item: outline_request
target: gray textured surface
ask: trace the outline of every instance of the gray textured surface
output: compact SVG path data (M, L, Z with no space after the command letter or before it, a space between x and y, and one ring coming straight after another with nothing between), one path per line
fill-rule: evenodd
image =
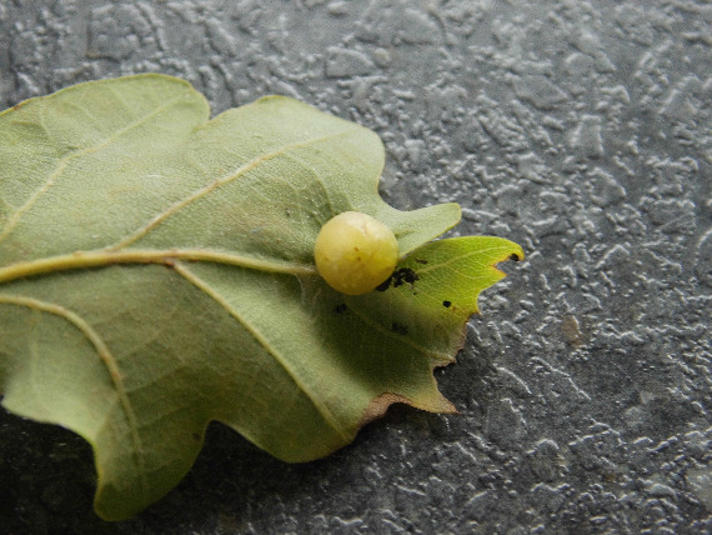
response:
M456 232L497 234L519 241L528 253L528 262L506 267L513 275L481 297L482 316L473 319L460 363L438 373L442 390L462 413L445 417L394 406L385 419L368 426L351 446L320 462L285 466L223 427L214 424L195 468L175 491L132 521L105 525L90 510L94 475L89 447L69 432L0 414L0 529L13 533L510 533L712 533L712 349L709 318L712 307L712 5L702 0L660 0L652 2L525 1L341 1L261 2L181 1L122 3L61 1L0 3L0 108L80 81L154 70L187 78L210 99L215 113L268 93L288 94L375 129L385 141L389 157L381 189L387 200L404 209L454 199L462 204L465 218Z

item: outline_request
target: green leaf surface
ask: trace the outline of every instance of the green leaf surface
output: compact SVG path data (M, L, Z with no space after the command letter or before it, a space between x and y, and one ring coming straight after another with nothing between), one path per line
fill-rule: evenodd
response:
M133 515L171 490L190 468L200 449L208 422L220 420L280 459L296 463L322 457L352 441L359 428L397 401L430 411L451 412L454 407L439 393L431 370L450 362L462 344L464 322L477 308L477 294L503 276L493 265L523 252L517 244L495 237L468 237L429 242L459 221L459 206L450 203L406 212L387 206L376 190L384 162L383 146L375 133L285 97L268 97L210 118L206 100L184 81L162 75L142 75L82 84L20 104L0 114L0 390L5 408L22 416L62 425L84 436L94 448L98 479L95 508L103 518L117 520ZM403 258L387 288L361 296L343 296L329 287L315 272L312 247L321 225L347 209L364 212L387 224L395 232Z

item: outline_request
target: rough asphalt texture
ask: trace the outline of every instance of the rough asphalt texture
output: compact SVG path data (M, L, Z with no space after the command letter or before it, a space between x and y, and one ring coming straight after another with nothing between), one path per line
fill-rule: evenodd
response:
M704 0L610 1L256 1L79 2L0 2L0 108L89 79L155 71L185 77L209 98L215 113L270 93L288 94L378 131L388 148L381 193L403 210L445 201L459 201L465 215L456 233L501 235L522 243L529 256L525 263L505 265L511 277L480 296L482 315L471 320L467 344L456 365L437 373L441 388L462 413L441 417L398 406L361 432L354 444L320 462L288 466L264 454L233 432L214 423L194 469L176 490L130 522L105 524L90 511L94 477L90 447L68 431L0 415L0 531L10 533L226 534L231 533L655 533L712 533L712 111L712 5Z

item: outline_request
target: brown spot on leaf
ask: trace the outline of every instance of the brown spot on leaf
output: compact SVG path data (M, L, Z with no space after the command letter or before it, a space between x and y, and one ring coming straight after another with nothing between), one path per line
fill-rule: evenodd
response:
M387 392L385 392L372 400L367 407L362 415L358 425L360 427L370 422L383 416L391 404L395 403L402 403L412 405L412 402L407 398L398 394Z
M454 406L448 400L441 396L439 400L433 400L426 402L425 406L402 395L390 392L385 392L372 399L362 415L358 425L359 428L374 420L383 416L387 410L389 406L395 403L401 403L432 412L436 412L444 414L457 414L458 412Z

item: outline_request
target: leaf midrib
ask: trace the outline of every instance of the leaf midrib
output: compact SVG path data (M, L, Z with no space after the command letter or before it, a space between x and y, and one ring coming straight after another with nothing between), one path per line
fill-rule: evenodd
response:
M445 268L449 268L450 265L474 256L484 256L496 251L504 251L509 252L509 248L502 246L490 246L490 247L474 250L463 254L451 255L446 262L432 263L425 267L419 267L417 271L419 275L431 271ZM489 262L482 262L481 266L489 266Z
M23 262L19 262L0 268L0 284L28 277L63 271L102 267L120 264L156 264L172 267L177 260L209 262L230 265L264 272L297 275L315 275L316 271L313 265L302 264L263 259L223 251L200 248L172 248L168 249L127 249L117 250L105 249L86 251L76 251L68 254L52 256Z
M200 188L154 217L142 227L134 231L118 243L104 249L88 251L75 251L67 254L14 263L0 268L0 284L21 278L71 269L81 269L119 264L161 264L171 267L176 260L205 261L233 265L267 272L297 275L311 275L316 273L314 266L295 263L270 261L232 253L196 248L142 249L127 249L125 248L147 234L166 219L175 214L196 200L216 190L220 187L244 175L264 162L298 148L303 147L352 133L354 129L350 127L337 132L284 145L276 150L258 156L240 166L237 170L220 177ZM0 241L12 230L20 218L34 202L37 196L45 192L54 182L56 171L24 206L13 215L13 221L0 232ZM102 143L81 151L79 155L92 151L107 145L109 141L105 140ZM159 109L174 103L175 99ZM74 154L64 160L78 156Z

